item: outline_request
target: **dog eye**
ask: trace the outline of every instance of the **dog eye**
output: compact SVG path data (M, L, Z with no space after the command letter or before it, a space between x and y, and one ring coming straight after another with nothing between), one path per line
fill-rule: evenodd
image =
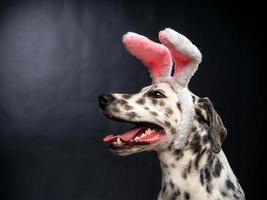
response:
M154 98L166 98L166 96L159 91L155 90L156 91L152 91L148 93L148 96Z

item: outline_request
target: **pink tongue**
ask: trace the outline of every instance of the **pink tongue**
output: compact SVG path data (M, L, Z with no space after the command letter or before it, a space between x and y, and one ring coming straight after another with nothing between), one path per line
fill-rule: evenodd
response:
M126 142L129 141L137 134L142 130L145 129L143 130L147 129L143 127L137 127L139 128L134 128L128 131L121 135L117 135L115 136L111 134L107 136L104 138L103 139L104 142L112 142L118 138L118 137L122 140Z

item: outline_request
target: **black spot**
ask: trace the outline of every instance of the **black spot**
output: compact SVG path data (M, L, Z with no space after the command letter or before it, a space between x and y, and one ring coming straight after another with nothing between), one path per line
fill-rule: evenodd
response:
M165 102L161 100L159 103L160 106L165 106Z
M211 182L212 178L210 170L207 166L204 171L205 175L206 182L209 183Z
M226 191L221 190L220 193L223 194L221 195L225 197L228 196Z
M220 161L218 160L220 159L217 159L214 167L213 172L214 177L220 177L221 172L222 168L222 165Z
M234 185L230 179L227 179L226 181L226 185L227 189L235 190L235 186Z
M168 114L171 115L173 114L173 110L169 107L168 107L165 109Z
M182 175L182 176L185 180L187 178L187 174L185 169Z
M192 98L194 104L196 99L194 95L193 94L192 97Z
M201 149L201 144L200 142L201 138L199 134L197 133L195 133L192 140L190 144L190 148L192 149L194 153L198 153Z
M181 106L180 102L177 102L176 104L179 111L181 111Z
M174 184L171 179L170 184L170 188L173 189L174 189Z
M145 98L141 98L137 100L136 103L142 105L146 104L145 103Z
M212 168L214 162L215 156L212 155L214 154L209 154L207 160L207 166L211 168Z
M154 99L151 99L152 102L155 106L158 102L158 101Z
M125 94L121 96L125 99L130 99L132 96L133 95Z
M176 165L173 163L172 162L170 166L173 168L176 168Z
M188 192L184 192L184 196L185 200L189 200L190 198L190 194Z
M200 174L200 179L201 185L204 185L204 171L205 170L201 169Z
M235 194L233 194L233 195L235 199L240 199L238 198L240 197Z
M168 168L168 166L165 162L161 162L162 166L162 167L167 168Z
M193 125L191 129L192 132L195 132L197 130L196 126Z
M165 121L165 125L170 128L171 124L167 121Z
M174 149L174 154L177 155L181 154L182 150L176 149L175 151Z
M187 173L190 174L191 172L192 164L192 160L190 160L188 165L187 168Z
M206 186L206 190L209 194L210 192L211 194L212 188L210 184L207 184Z
M125 105L129 103L128 102L122 99L120 100L119 101L119 102L121 105Z
M180 196L181 193L179 189L177 189L176 193L177 191L177 196Z
M149 108L147 107L143 108L146 110L149 110Z
M134 112L130 112L125 115L129 116L132 120L133 119L138 115Z
M171 197L171 200L176 200L176 198L180 195L180 191L178 190L174 192L173 193Z
M129 105L125 104L127 105L124 106L125 110L129 110L133 109L133 107Z
M175 150L174 153L176 156L176 161L177 161L182 158L184 154L182 150Z
M187 166L184 170L183 174L183 178L186 179L187 178L187 174L190 174L191 170L192 162L192 160L190 160Z
M176 129L173 127L171 127L171 133L174 134L176 133Z
M165 182L163 182L162 189L163 194L166 190L166 186L167 187Z
M210 136L207 134L206 136L205 134L202 138L202 140L203 144L207 144L210 140Z
M112 107L112 111L118 113L120 112L119 109L114 107L113 109Z
M198 153L195 159L195 163L194 164L196 169L198 169L200 159L201 159L204 154L206 150L206 148L203 149L203 150Z
M208 119L206 119L202 113L200 108L195 108L196 118L196 119L200 124L204 124L209 125L209 123Z
M158 115L156 112L152 111L150 111L151 114L155 116L159 116Z

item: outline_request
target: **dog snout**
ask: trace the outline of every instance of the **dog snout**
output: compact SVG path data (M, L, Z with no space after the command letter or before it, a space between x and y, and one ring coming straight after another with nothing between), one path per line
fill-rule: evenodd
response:
M112 103L115 99L115 97L110 94L100 94L98 98L100 107L103 108L108 105Z

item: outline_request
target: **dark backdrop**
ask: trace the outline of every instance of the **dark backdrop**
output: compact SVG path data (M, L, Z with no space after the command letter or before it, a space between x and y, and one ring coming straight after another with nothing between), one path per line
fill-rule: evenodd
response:
M141 63L128 54L121 43L121 36L128 31L134 31L156 40L158 31L166 27L171 27L184 34L198 46L203 55L203 61L190 84L190 89L198 95L210 97L223 119L229 133L228 137L223 147L231 165L246 193L248 199L259 199L262 193L264 174L264 154L266 113L264 71L263 42L263 9L259 3L227 3L223 1L176 1L172 3L168 1L155 2L151 1L132 2L120 1L59 1L55 0L41 1L16 1L0 2L0 159L0 199L21 200L48 200L127 199L131 200L142 199L156 199L161 183L159 165L155 153L144 153L123 158L113 156L101 142L101 138L107 133L122 130L127 126L105 119L98 110L97 95L104 92L136 92L142 87L150 83L149 75Z

